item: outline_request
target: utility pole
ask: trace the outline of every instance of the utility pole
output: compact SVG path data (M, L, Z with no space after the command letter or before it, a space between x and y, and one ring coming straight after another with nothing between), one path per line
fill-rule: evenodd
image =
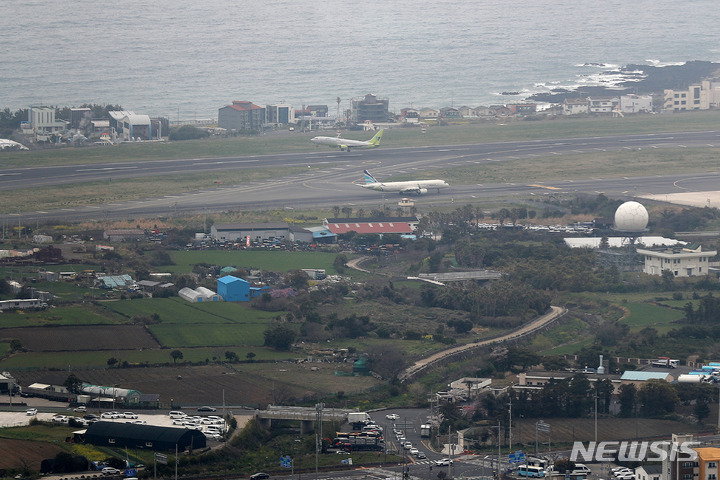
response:
M509 452L511 453L513 452L512 433L512 390L510 390L509 393Z

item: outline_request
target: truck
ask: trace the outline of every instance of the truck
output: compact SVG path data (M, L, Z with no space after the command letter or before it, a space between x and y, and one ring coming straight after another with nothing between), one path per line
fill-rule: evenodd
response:
M361 430L363 426L367 424L372 422L370 415L366 412L348 412L347 417L347 422L353 426L353 430Z
M679 360L673 359L668 358L670 357L659 357L658 359L651 362L651 365L656 367L671 368L677 368L679 364Z
M420 428L420 435L425 438L430 437L431 431L431 425L427 424L422 424Z

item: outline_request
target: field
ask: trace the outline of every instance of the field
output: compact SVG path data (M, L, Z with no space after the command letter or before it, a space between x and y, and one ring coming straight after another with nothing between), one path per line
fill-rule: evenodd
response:
M664 334L676 327L671 323L684 317L684 312L659 305L647 303L630 303L624 306L630 309L630 315L623 319L621 323L628 325L632 333L648 327L654 328L660 334Z
M0 469L21 468L25 464L31 470L36 471L40 471L40 465L43 459L54 458L56 455L64 450L55 444L47 442L39 442L35 441L0 438L0 451L3 453L0 456ZM5 434L5 430L1 433Z

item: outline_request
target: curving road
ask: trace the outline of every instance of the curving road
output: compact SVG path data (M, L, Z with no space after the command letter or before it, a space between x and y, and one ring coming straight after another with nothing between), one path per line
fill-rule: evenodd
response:
M314 167L307 172L242 185L222 185L182 194L79 208L24 212L1 215L2 220L30 222L77 220L101 220L134 216L169 216L213 211L327 207L334 205L345 205L375 208L383 204L394 205L400 197L352 187L351 182L360 180L365 167L381 178L393 175L411 176L413 172L457 166L477 165L546 156L591 153L623 149L720 147L720 131L706 131L543 140L464 145L372 149L343 152L321 149L313 152L229 158L191 159L45 167L0 168L0 191L10 191L21 188L45 188L57 185L122 178L147 177L169 174L192 174L263 167L275 169L303 166ZM552 185L502 184L456 185L439 193L418 197L416 204L424 205L456 203L463 204L479 199L573 192L582 193L604 193L610 196L667 195L680 192L717 190L720 183L720 171L705 174L667 175L651 174L639 177L596 178L579 181L552 182Z

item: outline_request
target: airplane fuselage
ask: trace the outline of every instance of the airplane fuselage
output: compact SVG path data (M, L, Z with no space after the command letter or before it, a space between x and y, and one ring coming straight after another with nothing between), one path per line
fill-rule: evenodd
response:
M370 147L375 146L366 141L362 141L347 139L336 137L319 136L311 139L311 142L318 145L324 145L333 146L341 148L345 148L350 147L354 148L361 147Z
M360 186L368 189L385 192L396 192L402 194L424 194L431 190L436 190L439 192L440 189L449 187L449 184L443 180L434 180L405 181L395 182L382 182L368 183Z

